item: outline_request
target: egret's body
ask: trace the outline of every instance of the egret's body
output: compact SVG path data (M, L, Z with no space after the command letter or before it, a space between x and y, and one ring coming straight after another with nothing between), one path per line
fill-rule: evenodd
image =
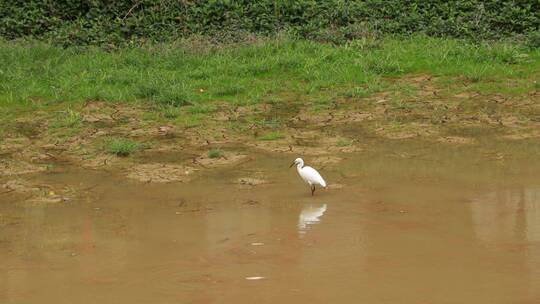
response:
M304 162L301 158L297 158L290 166L296 165L298 173L303 180L310 186L312 194L313 196L317 185L321 187L326 188L326 182L318 172L318 171L313 168L308 166L304 166Z

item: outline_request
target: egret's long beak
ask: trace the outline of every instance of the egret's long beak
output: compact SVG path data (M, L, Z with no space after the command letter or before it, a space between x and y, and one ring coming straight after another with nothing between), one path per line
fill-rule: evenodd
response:
M289 168L291 168L294 164L295 166L295 162L293 161Z

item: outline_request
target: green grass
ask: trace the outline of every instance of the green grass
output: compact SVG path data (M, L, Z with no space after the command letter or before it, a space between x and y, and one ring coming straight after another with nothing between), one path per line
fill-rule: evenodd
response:
M177 120L180 124L186 128L192 128L200 126L203 122L204 118L203 114L195 114L185 113L187 114L180 116Z
M209 151L208 150L207 156L210 158L218 158L223 157L224 154L223 151L217 149L213 149Z
M0 104L29 104L38 100L41 104L81 102L91 100L118 102L147 101L161 106L174 107L192 106L189 111L196 113L209 113L216 109L208 105L210 101L223 101L238 104L253 104L268 100L280 100L279 96L285 93L302 94L309 102L324 98L331 99L339 96L364 97L379 91L387 80L409 74L425 73L444 79L467 79L475 89L489 91L504 90L507 85L504 80L513 78L513 93L526 92L536 87L532 80L537 79L540 68L539 50L531 50L516 44L494 43L475 44L460 40L415 36L407 39L388 38L379 40L368 48L355 42L341 46L298 40L271 40L259 43L214 48L207 52L189 52L190 45L177 44L121 49L112 53L95 48L82 49L72 48L65 49L40 43L26 43L0 42ZM319 104L316 108L324 108L325 104Z
M189 113L194 114L206 114L215 112L217 109L217 107L213 105L209 104L196 104L188 108Z
M113 154L118 156L125 157L130 155L138 151L144 147L143 144L140 143L127 138L110 138L105 141L104 147L107 153Z
M349 107L368 112L384 105L387 109L386 120L406 124L413 120L429 121L440 126L453 117L451 111L437 104L429 105L432 98L441 98L452 103L452 96L458 93L494 93L520 96L540 88L540 50L509 43L473 43L462 40L414 36L409 38L387 38L371 41L356 41L340 46L301 40L279 39L232 45L215 45L209 50L192 51L189 42L120 49L111 53L95 48L60 48L41 43L17 42L0 42L0 127L14 129L14 121L19 114L31 115L36 109L43 113L66 109L49 116L49 128L58 136L70 136L82 129L84 123L82 117L83 103L94 100L117 104L121 103L150 105L142 115L144 122L172 123L185 128L201 128L211 125L210 115L217 111L228 111L231 120L226 125L244 134L250 125L259 129L255 139L269 141L285 138L284 128L292 116L306 105L313 116L340 107ZM484 106L476 99L464 98L456 111L497 116L514 111L510 107L488 104ZM118 155L128 155L141 148L136 143L116 140L108 142L106 151ZM422 87L408 81L408 76L431 75L433 79L429 85L436 88L438 95L423 95ZM536 115L523 108L516 114L522 119L531 119ZM260 103L271 104L263 107L251 107ZM368 99L377 94L383 97Z
M171 106L164 106L166 107L161 107L160 109L163 116L164 117L168 119L174 119L180 116L181 115L181 111L177 107Z

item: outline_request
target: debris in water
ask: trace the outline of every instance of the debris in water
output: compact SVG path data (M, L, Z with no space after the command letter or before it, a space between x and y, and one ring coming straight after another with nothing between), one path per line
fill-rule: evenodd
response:
M243 203L245 205L255 205L259 204L259 202L254 200L251 200L251 199Z
M236 183L242 185L255 186L269 183L265 180L256 178L245 177L243 178L238 179Z
M265 278L266 277L258 276L255 276L251 277L247 277L244 279L249 280L260 280Z
M261 242L260 242L254 242L250 244L253 246L261 246L265 244Z

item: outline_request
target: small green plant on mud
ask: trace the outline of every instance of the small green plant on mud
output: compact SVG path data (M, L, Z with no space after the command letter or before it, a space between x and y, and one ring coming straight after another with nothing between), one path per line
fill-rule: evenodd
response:
M223 151L222 151L218 149L213 149L207 152L209 153L207 154L209 158L218 158L223 157L224 154Z
M79 127L82 123L82 118L79 112L74 111L70 109L61 112L61 116L60 114L55 121L51 123L51 127L54 128L75 128Z
M352 141L348 139L341 139L337 142L337 146L339 147L343 147L352 145Z
M138 151L144 147L141 143L125 138L110 138L105 141L105 149L108 153L123 157L128 156Z
M276 140L284 138L284 135L278 132L271 132L264 135L259 138L260 140L269 141Z
M483 67L479 67L481 68L473 68L472 70L468 71L465 72L464 75L467 80L473 83L477 83L483 80L487 75L487 68Z

